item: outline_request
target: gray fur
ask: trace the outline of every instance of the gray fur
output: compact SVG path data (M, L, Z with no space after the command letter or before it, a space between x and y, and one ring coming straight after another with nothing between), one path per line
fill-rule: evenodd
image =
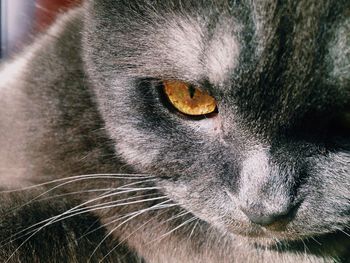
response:
M350 155L349 130L335 129L337 117L349 111L350 96L349 69L349 17L350 5L348 1L224 1L199 1L87 0L84 6L61 17L55 26L13 63L5 66L0 75L0 124L0 177L3 188L21 187L68 176L103 173L144 173L157 179L139 186L161 188L150 193L157 195L165 194L176 206L171 208L146 212L113 231L112 240L108 239L94 259L122 241L109 260L157 262L343 262L349 261L350 185ZM216 97L219 111L217 117L195 120L175 114L164 105L158 91L159 80L176 79L202 86ZM108 224L115 216L152 207L156 201L95 211L87 216L97 217L107 233L119 224ZM131 182L127 179L105 180L96 179L65 185L63 191L89 190L119 187ZM44 203L25 212L32 215L55 214L77 202L82 203L97 197L98 193L75 194L74 199L53 201L64 205L56 210ZM276 214L291 217L285 226L263 226L250 220L247 215L263 218ZM35 235L11 260L16 260L19 255L25 256L38 241ZM19 220L14 211L0 226L5 229L21 228L8 222ZM82 240L83 255L100 241ZM5 195L2 204L4 211L18 203ZM111 198L130 198L149 191L141 190ZM67 235L80 235L79 229L70 224L66 227ZM48 262L53 256L49 253L36 255L39 262ZM10 247L0 254L1 260L7 260L14 248ZM16 197L24 202L35 196L35 192ZM68 255L72 263L76 261L74 249ZM53 251L65 251L58 243ZM183 211L190 213L168 220ZM76 222L80 225L85 219L77 217ZM29 220L23 228L35 223Z

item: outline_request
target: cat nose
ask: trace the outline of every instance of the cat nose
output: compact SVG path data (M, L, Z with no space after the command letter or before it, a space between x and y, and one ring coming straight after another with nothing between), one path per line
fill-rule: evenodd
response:
M292 205L285 207L272 211L266 208L262 204L257 204L249 207L241 207L241 209L251 222L263 226L272 230L283 230L289 222L293 219L295 212L295 207L291 206Z

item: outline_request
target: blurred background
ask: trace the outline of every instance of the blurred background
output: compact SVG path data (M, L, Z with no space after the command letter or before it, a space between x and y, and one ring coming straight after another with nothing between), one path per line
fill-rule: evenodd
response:
M0 0L0 58L2 59L10 57L15 53L19 52L26 45L31 42L31 41L35 35L45 30L55 19L58 14L65 11L70 8L79 4L82 0Z

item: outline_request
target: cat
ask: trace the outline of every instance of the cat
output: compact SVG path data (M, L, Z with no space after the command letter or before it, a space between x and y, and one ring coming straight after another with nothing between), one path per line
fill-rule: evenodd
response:
M0 76L0 172L1 190L0 262L126 262L167 263L190 262L350 262L350 182L350 1L308 0L295 1L259 0L247 1L213 0L86 0L83 5L61 16L48 32L36 38L33 44L15 59L2 65Z

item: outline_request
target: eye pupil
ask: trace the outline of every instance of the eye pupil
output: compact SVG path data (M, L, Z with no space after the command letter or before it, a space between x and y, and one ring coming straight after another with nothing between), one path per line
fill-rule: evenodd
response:
M193 99L193 98L195 94L196 90L193 85L190 85L189 88L188 88L191 99Z

